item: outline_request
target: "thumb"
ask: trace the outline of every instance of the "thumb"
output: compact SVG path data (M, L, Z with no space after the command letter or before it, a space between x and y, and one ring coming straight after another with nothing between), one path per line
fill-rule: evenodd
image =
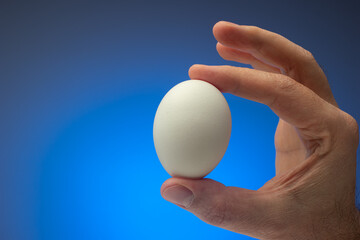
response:
M220 183L210 179L203 179L197 180L178 178L171 178L164 182L161 188L161 194L164 199L177 205L192 213L205 222L215 226L239 233L258 238L263 236L263 231L268 232L267 230L271 231L270 226L270 218L273 206L267 204L265 198L257 191L234 187L227 187Z

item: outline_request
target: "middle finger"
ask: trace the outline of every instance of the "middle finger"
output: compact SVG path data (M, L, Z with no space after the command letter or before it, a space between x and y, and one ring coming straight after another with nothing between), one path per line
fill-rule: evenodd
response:
M266 64L279 68L283 74L287 75L300 83L308 87L318 94L321 97L336 106L336 103L325 75L322 70L313 57L311 53L280 35L257 27L249 26L241 26L233 23L221 21L216 24L213 29L214 35L218 42L225 46L249 53Z

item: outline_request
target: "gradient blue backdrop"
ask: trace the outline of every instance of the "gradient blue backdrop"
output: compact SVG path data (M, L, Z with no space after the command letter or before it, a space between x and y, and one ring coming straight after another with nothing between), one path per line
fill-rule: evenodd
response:
M160 195L160 185L169 177L158 161L152 141L152 125L156 109L164 94L175 84L188 79L187 70L193 63L242 65L226 62L220 58L215 49L216 42L212 35L212 26L221 19L241 24L255 25L280 33L311 51L326 72L339 105L360 121L359 84L359 5L352 1L218 1L87 1L31 2L1 1L0 10L0 239L8 240L145 239L246 239L250 238L211 226L199 220L193 215L163 200ZM278 118L265 106L226 94L233 115L233 129L230 144L225 157L209 177L229 185L258 189L275 174L273 137Z

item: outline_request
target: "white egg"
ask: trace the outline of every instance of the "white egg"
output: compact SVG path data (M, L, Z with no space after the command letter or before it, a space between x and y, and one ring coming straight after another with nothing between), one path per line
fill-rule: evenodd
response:
M226 100L223 95L216 87L211 84L201 80L187 80L176 85L165 95L159 105L155 116L153 128L153 135L155 148L159 159L166 171L173 177L196 178L202 178L211 172L218 164L225 154L230 139L231 131L231 115L229 107Z

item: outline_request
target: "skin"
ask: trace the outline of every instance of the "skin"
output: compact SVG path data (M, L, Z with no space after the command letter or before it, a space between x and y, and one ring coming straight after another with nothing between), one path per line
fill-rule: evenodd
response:
M356 157L356 152L359 141L359 133L357 121L338 107L324 73L310 52L277 34L254 26L242 26L222 21L215 24L213 34L218 42L216 48L221 57L227 60L249 64L255 69L229 66L220 66L194 65L189 69L189 78L207 81L216 86L220 91L265 104L271 108L280 118L275 135L276 161L276 176L267 182L257 191L234 187L229 187L210 179L197 180L178 178L171 178L164 182L161 188L161 193L163 197L195 215L209 224L260 239L269 240L274 239L278 240L343 239L360 239L360 214L355 205Z

